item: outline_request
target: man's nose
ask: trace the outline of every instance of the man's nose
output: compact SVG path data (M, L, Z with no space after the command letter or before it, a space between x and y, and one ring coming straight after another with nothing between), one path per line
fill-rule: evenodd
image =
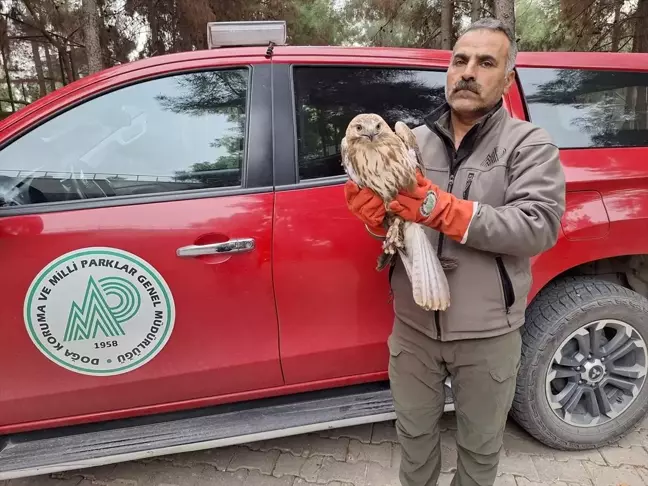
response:
M462 73L462 78L466 81L474 80L475 78L475 66L473 62L468 62L470 63L467 63L465 68Z
M465 81L471 81L475 80L475 74L474 70L470 70L468 69L462 73L462 79Z

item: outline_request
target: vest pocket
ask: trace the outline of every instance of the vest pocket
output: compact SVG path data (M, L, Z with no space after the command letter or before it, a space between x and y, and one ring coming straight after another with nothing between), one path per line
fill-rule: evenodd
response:
M496 259L497 266L500 274L506 312L508 314L515 301L515 294L513 286L509 275L504 265L502 258L498 256Z
M475 174L475 172L469 172L467 177L467 181L463 192L462 199L466 200L468 197L470 190Z

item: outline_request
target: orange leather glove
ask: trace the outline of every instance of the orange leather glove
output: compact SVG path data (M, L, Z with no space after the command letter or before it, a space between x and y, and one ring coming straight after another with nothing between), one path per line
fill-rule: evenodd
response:
M476 202L460 199L441 189L417 171L417 186L412 193L401 191L388 207L397 215L406 220L415 222L429 227L445 234L456 241L464 242L471 221L476 207Z
M383 222L386 212L383 201L371 189L365 188L361 188L349 179L345 184L344 189L347 205L350 211L364 223L369 231L375 235L382 237L386 235L386 231L383 226Z

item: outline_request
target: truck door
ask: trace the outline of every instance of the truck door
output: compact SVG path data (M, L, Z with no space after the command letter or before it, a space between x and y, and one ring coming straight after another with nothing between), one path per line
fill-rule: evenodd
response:
M209 404L223 396L281 385L276 315L271 276L272 215L273 211L269 65L263 58L239 58L234 65L216 55L211 59L157 66L103 79L36 112L0 151L0 257L2 261L0 367L3 371L0 389L0 431L26 427L31 423L61 423L118 416L136 408L142 413Z
M275 122L275 145L280 151L275 153L277 188L275 212L274 273L278 313L281 326L281 351L283 371L287 384L355 376L362 380L372 376L385 378L388 356L386 342L394 321L387 270L380 274L375 270L376 260L381 250L380 242L372 238L359 220L349 212L344 199L343 186L346 178L340 162L339 144L350 121L357 113L368 112L381 114L392 127L398 119L413 126L421 124L424 116L444 102L445 69L428 66L402 68L364 66L354 59L351 67L344 58L336 64L307 65L312 61L280 55L275 57L275 110L288 106L288 112L276 114L282 123Z

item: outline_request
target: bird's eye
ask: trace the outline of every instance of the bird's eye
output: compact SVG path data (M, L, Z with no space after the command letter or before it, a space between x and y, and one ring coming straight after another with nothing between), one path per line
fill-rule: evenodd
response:
M359 132L360 131L362 130L362 126L361 125L357 125L356 128Z
M376 129L380 130L382 126L381 122L380 124L379 122L376 127Z

